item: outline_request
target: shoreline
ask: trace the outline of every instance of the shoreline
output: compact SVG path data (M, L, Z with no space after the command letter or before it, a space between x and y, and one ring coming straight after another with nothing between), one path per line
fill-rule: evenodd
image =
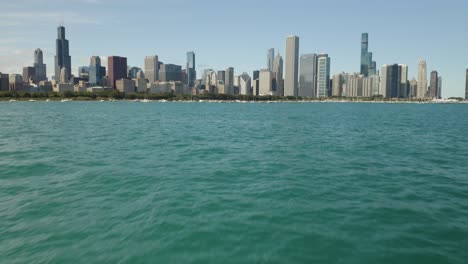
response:
M115 102L148 103L264 103L318 103L354 103L377 104L468 104L468 101L448 100L435 100L421 101L411 100L413 101L397 100L354 100L350 99L336 100L331 99L327 100L266 100L200 100L178 99L174 98L173 100L150 100L136 99L132 100L128 99L118 99L98 98L94 99L86 98L76 98L71 97L67 98L0 98L0 103L4 102L9 103L19 102L20 103L32 103L36 102L39 103L52 102L50 103L59 102L90 102L111 103Z

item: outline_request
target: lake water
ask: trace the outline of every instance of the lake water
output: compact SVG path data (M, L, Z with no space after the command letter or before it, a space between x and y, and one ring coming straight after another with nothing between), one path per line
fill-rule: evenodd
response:
M246 104L94 102L4 103L0 104L0 263L390 263L468 263L468 105L315 103Z

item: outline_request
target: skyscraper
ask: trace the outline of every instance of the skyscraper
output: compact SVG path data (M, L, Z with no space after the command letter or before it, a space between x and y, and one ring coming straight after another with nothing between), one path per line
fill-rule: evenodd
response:
M442 99L442 77L439 76L438 79L438 84L437 97L438 99Z
M239 87L240 89L240 94L245 95L247 95L251 94L251 79L249 75L248 74L244 72L240 77L239 79L240 79Z
M41 49L36 49L34 53L34 65L33 65L35 69L35 81L39 82L41 81L45 81L47 80L46 69L46 64L43 63L43 53Z
M408 84L407 77L408 69L407 65L401 64L394 64L392 65L383 65L382 70L381 89L381 93L384 97L389 98L407 98L409 94L408 91Z
M232 67L228 67L230 68L226 69L225 78L225 93L228 94L233 94L234 92L234 68Z
M145 69L144 74L150 83L153 83L159 80L159 60L157 55L153 55L155 56L146 56L144 61L145 65Z
M218 81L222 81L224 83L226 79L226 71L218 71L217 74L217 79Z
M317 97L321 98L328 97L329 97L330 93L330 77L331 61L330 56L329 58L327 54L321 54L317 56Z
M299 78L299 88L298 95L301 97L316 97L316 76L317 54L305 54L300 57Z
M400 80L397 94L397 98L406 98L409 96L408 73L408 66L404 64L400 64L398 65L399 69L399 78Z
M276 94L279 96L283 96L284 92L284 88L283 71L283 60L282 56L278 53L274 61L274 68L276 84Z
M275 83L274 78L274 73L268 70L269 69L265 69L260 71L259 84L259 95L263 96L266 95L273 95L274 93L274 87Z
M178 65L170 64L162 64L160 67L159 77L161 82L168 82L173 81L177 82L178 81L182 81L182 66Z
M417 96L417 89L418 89L417 85L417 81L414 77L410 82L410 98L416 98Z
M421 99L426 98L427 94L427 68L426 61L424 60L420 60L418 67L418 85L417 98Z
M116 81L123 78L127 78L127 57L111 56L109 57L108 58L108 72L109 84L111 85L113 89L116 89Z
M106 68L101 65L101 60L99 56L94 56L90 58L89 75L89 84L93 86L94 85L101 85L101 81L102 79L106 74Z
M9 91L9 76L8 74L4 74L0 72L0 91Z
M432 71L430 75L430 82L429 93L429 97L433 99L438 97L438 76L438 72L436 71Z
M371 76L376 74L376 65L375 61L372 60L373 54L367 50L369 45L368 40L369 40L368 33L362 33L361 42L361 74L367 77Z
M285 73L284 92L284 96L298 96L298 77L299 55L299 37L295 36L289 36L286 41L286 54Z
M344 74L340 73L338 74L333 75L332 90L332 96L337 97L341 97L343 94Z
M468 100L468 69L466 69L466 77L465 92L465 100Z
M269 71L273 72L274 70L274 66L275 52L274 48L270 48L272 49L268 49L267 56L267 67Z
M59 80L59 79L61 75L61 69L65 67L67 71L66 75L69 79L71 75L71 58L69 52L69 42L66 38L65 33L65 27L61 26L59 27L58 28L58 37L56 41L56 45L55 68L55 80Z
M196 79L196 65L195 54L193 51L187 53L187 63L186 67L187 73L187 82L189 86L189 87L193 87L195 83Z

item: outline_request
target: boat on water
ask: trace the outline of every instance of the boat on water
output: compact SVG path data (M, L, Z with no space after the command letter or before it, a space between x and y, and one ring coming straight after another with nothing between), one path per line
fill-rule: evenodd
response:
M71 102L74 100L68 99L65 99L61 100L61 102Z
M145 103L149 103L150 101L148 99L144 99L139 102Z
M31 99L29 100L27 101L29 102L36 102L36 100Z
M8 101L10 102L16 102L17 100L12 99L10 100Z
M50 102L50 99L47 99L46 102Z
M100 100L100 102L105 102L105 100Z

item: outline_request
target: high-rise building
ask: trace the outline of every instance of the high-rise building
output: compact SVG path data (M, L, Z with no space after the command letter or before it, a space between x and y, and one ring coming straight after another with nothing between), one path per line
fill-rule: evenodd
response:
M31 79L34 82L36 82L35 77L35 69L36 68L28 66L30 67L23 67L23 72L22 79L23 77L23 82L29 82Z
M177 82L181 82L182 80L182 66L178 65L170 64L162 64L160 67L159 77L161 82L168 82L172 81Z
M438 97L438 77L439 79L438 72L436 71L432 71L430 75L430 81L429 94L429 98L431 98L433 99Z
M35 69L35 80L36 82L45 81L47 80L46 69L46 64L43 63L43 53L41 49L36 49L34 53L34 65L33 65Z
M256 70L254 72L253 70L253 75L252 80L256 80L259 79L260 71Z
M159 66L158 61L159 63L159 59L157 55L153 55L155 56L146 56L144 61L145 65L145 69L144 73L146 78L147 78L150 83L153 83L159 80Z
M299 36L289 36L286 41L286 56L285 71L284 92L284 96L298 96L298 83L299 51Z
M439 76L438 79L438 84L437 97L438 99L442 99L442 77Z
M11 92L15 92L23 91L24 84L23 81L23 77L19 74L13 74L9 75L9 91Z
M269 49L268 48L267 57L267 67L269 71L274 72L274 65L275 53L275 49L273 48Z
M90 85L102 85L102 79L106 74L106 68L101 65L101 60L99 56L94 56L90 58L89 75L89 81Z
M218 81L222 81L224 84L226 80L226 71L223 71L221 70L217 72L217 79Z
M416 98L417 96L417 91L418 87L417 85L417 81L414 77L409 83L410 89L409 87L410 93L410 98Z
M55 68L55 80L59 80L61 73L61 69L66 67L67 71L66 76L70 77L71 75L71 57L69 53L69 42L66 38L65 33L65 27L61 26L59 27L58 28L58 37L56 41L56 45Z
M300 57L299 78L299 88L298 95L301 97L316 97L316 77L317 71L316 67L317 63L317 54L305 54Z
M465 92L465 100L468 100L468 69L466 69L466 77Z
M132 79L136 79L139 72L143 70L142 69L138 67L130 67L128 70L127 78Z
M418 85L417 98L421 99L426 98L427 94L427 68L426 61L424 60L420 60L418 67Z
M195 54L193 51L187 53L187 63L186 67L187 75L187 82L189 86L189 87L193 87L195 83L196 79L196 65Z
M374 75L376 75L376 65L375 61L372 60L373 55L372 53L368 51L369 43L369 38L368 33L362 33L361 40L361 74L365 76L366 77Z
M260 71L259 86L259 95L263 96L266 95L274 95L275 86L274 88L274 86L276 82L274 78L275 74L269 70L265 69Z
M274 67L273 72L275 72L276 88L277 91L276 92L278 96L283 96L284 94L284 89L283 70L283 60L282 56L278 53L274 61Z
M127 78L127 57L111 56L109 57L108 58L108 71L109 85L111 85L113 89L116 89L116 81L122 79Z
M387 98L404 98L408 97L408 86L407 75L408 69L407 65L401 64L394 64L392 65L383 65L382 69L381 90L381 95Z
M225 82L225 93L228 94L234 94L234 68L232 67L228 67L230 68L226 69Z
M5 91L9 91L9 76L8 74L4 74L0 72L0 91L4 92Z
M331 96L330 95L330 77L331 61L330 56L329 58L327 54L321 54L317 56L317 97L322 98Z
M250 76L246 73L244 72L239 78L239 84L240 94L243 95L247 95L251 94L251 90L250 92L251 86L251 80Z
M333 75L332 88L332 96L336 97L340 97L343 96L343 90L344 78L344 74L342 73L337 74Z

